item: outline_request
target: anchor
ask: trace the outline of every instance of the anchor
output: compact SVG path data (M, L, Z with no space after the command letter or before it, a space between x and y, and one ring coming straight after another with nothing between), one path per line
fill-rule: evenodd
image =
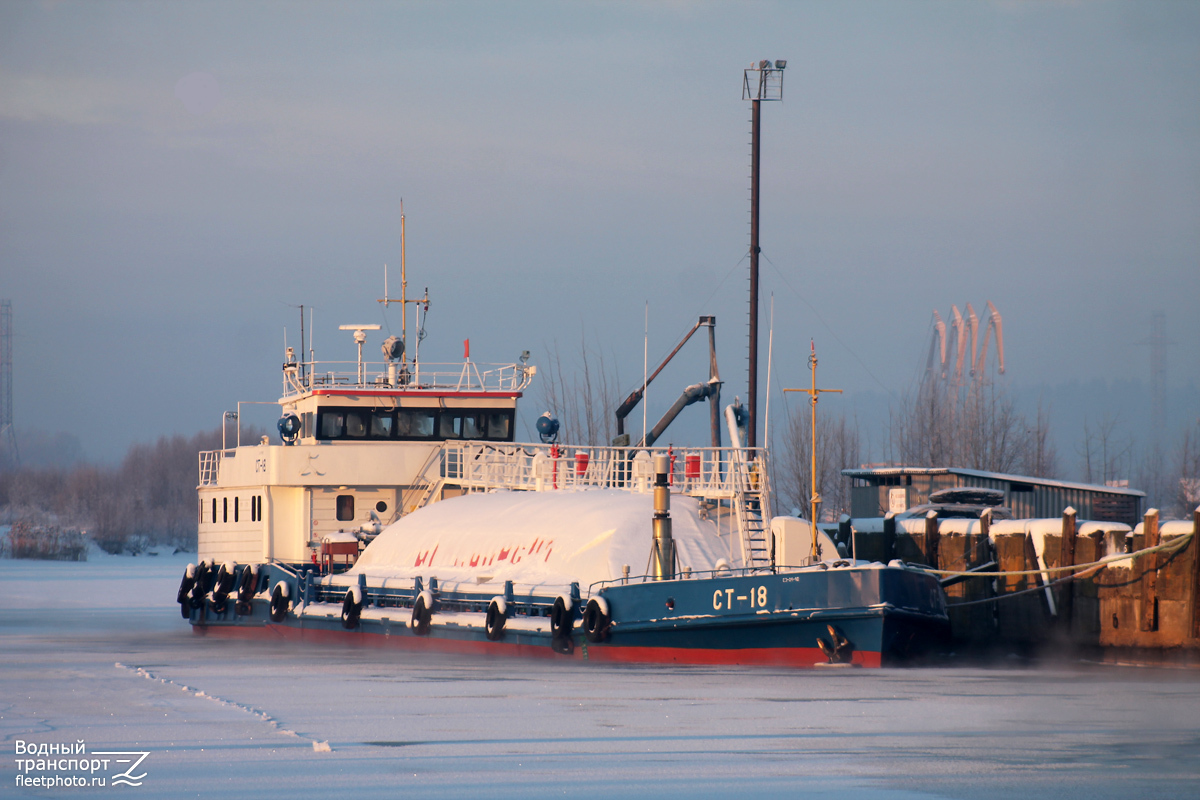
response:
M817 644L826 656L830 665L839 664L850 664L855 649L853 643L843 634L841 630L830 623L827 627L830 637L829 641L822 637L817 637Z

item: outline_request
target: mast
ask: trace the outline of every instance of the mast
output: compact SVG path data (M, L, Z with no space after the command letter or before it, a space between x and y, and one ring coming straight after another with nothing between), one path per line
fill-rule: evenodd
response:
M751 207L750 254L748 385L748 414L746 432L746 448L757 447L758 322L759 288L759 204L761 121L761 101L782 100L783 71L786 66L786 60L762 60L744 71L743 99L752 101Z
M406 219L403 209L403 201L401 197L400 204L401 240L401 299L389 298L387 290L387 268L385 263L385 288L384 297L378 300L386 308L393 303L401 304L402 320L402 330L401 339L403 354L403 367L406 374L408 365L407 334L407 305L411 303L423 307L417 309L418 334L416 347L418 354L422 327L421 311L428 311L429 300L427 287L424 297L420 299L408 300L407 295L406 250ZM415 368L418 356L414 354L413 363Z
M406 231L405 216L403 210L403 200L401 199L400 203L401 239L402 259L401 263L402 269L402 295L401 299L402 321L402 334L401 339L404 346L404 365L407 366L408 355L407 352L407 321L406 323L407 302L406 289L407 289L406 266Z
M819 549L817 537L817 508L821 501L818 489L816 428L816 417L818 398L820 393L841 393L841 389L818 389L816 383L817 358L815 351L815 341L810 340L810 352L809 363L811 378L811 389L784 389L783 392L802 392L810 395L811 417L810 442L811 448L811 462L810 483L811 487L810 504L811 544L811 564L819 560Z

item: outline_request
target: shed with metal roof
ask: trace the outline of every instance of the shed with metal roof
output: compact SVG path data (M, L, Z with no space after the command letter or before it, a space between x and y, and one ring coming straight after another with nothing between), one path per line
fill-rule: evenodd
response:
M1015 519L1059 517L1067 506L1075 507L1080 519L1120 522L1134 526L1140 521L1145 492L1127 488L1071 482L961 468L888 466L842 470L842 474L851 480L851 516L855 518L883 516L890 511L898 511L928 502L930 493L942 489L962 487L980 487L998 489L1004 492L1006 506L1012 509Z

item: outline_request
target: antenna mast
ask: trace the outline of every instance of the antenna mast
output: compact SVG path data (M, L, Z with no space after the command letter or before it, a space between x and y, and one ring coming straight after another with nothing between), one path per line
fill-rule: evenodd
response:
M746 447L753 448L757 446L758 313L759 277L759 194L761 101L782 100L783 71L786 66L786 60L761 60L744 71L743 99L752 101L751 207L749 328L748 409Z
M401 242L401 299L393 299L388 296L387 281L387 268L385 263L385 287L384 298L377 300L387 308L392 303L401 303L402 319L402 331L401 338L404 348L403 362L406 369L408 361L407 340L407 304L424 305L428 309L428 290L426 289L424 298L411 300L407 299L406 250L406 219L403 210L403 198L400 202ZM419 347L420 333L418 339L418 349ZM414 357L414 365L417 359Z

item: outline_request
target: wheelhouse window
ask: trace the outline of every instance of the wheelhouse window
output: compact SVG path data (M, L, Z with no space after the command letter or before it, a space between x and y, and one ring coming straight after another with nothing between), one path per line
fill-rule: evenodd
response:
M370 428L370 438L375 439L388 439L392 438L393 426L393 415L390 413L384 413L376 412L371 415Z
M513 440L513 427L514 412L510 409L457 409L403 408L394 410L353 408L323 408L317 412L317 438L321 440L404 441L478 440L507 442Z
M342 438L345 427L345 413L339 410L321 410L319 417L319 438L324 439L337 439Z
M512 441L512 417L511 412L492 412L487 415L487 433L486 438L490 440L503 441Z
M345 416L346 420L345 434L349 437L354 438L365 438L367 431L367 421L370 416L370 411L353 411L347 412Z
M402 409L396 412L396 434L399 439L433 439L437 415L437 411L429 409Z

